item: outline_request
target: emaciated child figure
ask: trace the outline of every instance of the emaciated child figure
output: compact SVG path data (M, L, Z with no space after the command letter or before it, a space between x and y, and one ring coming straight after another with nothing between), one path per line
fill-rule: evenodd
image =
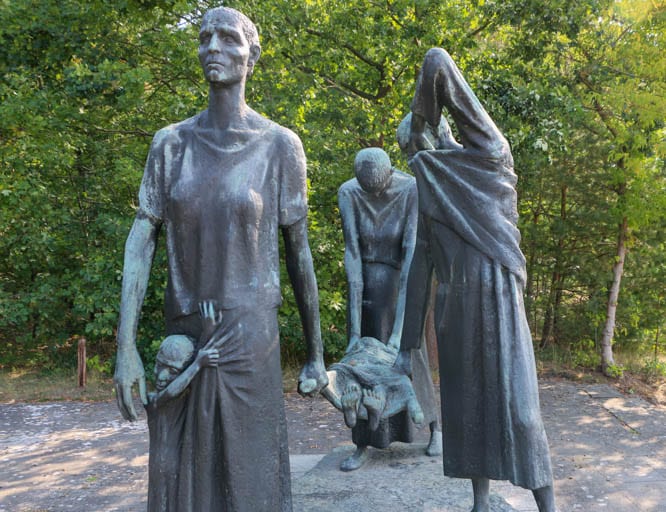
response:
M221 323L221 314L210 301L204 301L199 306L202 323L202 334L199 344L204 346L196 352L194 339L185 335L170 335L163 340L157 355L155 365L155 392L148 395L148 403L145 407L148 419L150 445L149 454L149 510L171 511L176 510L175 493L177 489L178 468L180 458L182 434L189 386L193 378L203 367L217 367L219 356L218 348L230 337L231 333L216 332Z

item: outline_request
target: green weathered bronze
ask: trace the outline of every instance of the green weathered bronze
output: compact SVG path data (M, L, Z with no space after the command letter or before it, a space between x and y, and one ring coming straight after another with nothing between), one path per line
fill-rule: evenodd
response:
M182 408L182 431L173 450L174 491L167 503L151 504L151 510L286 511L292 509L276 308L281 300L279 274L278 236L283 235L287 268L302 319L309 359L300 375L299 392L317 394L326 384L319 320L317 287L307 235L306 160L298 136L255 112L245 103L245 83L261 54L256 26L240 12L227 8L215 8L204 14L199 35L199 59L209 86L209 107L198 115L162 129L155 135L148 157L139 194L139 210L126 243L115 380L119 408L126 419L136 419L131 390L136 383L143 403L148 405L143 366L136 348L137 327L159 231L165 231L168 261L168 280L165 298L166 333L200 340L194 350L202 350L202 323L198 309L201 301L208 301L221 311L220 331L233 333L217 349L217 364L202 366L192 377Z

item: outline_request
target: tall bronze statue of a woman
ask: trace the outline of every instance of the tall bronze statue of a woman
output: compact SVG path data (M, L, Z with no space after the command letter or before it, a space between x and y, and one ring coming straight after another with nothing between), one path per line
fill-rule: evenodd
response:
M245 103L245 84L261 54L256 26L243 14L230 8L215 8L204 14L199 36L199 57L209 88L209 108L194 117L160 130L153 139L139 194L139 210L126 244L115 379L119 407L125 419L136 419L130 388L137 382L142 400L146 404L144 370L136 348L136 331L159 231L165 230L168 258L168 280L165 299L166 333L199 338L201 326L197 304L211 300L221 312L221 330L235 334L220 347L217 365L202 368L192 381L184 410L183 433L180 440L175 503L151 503L151 510L261 512L288 511L292 510L286 425L283 401L277 314L280 297L278 236L283 233L286 263L300 311L310 357L300 376L299 390L314 395L326 384L319 320L317 288L307 236L306 164L301 142L295 134L256 113Z
M440 284L435 309L441 388L444 473L448 476L472 479L474 493L474 512L489 512L489 479L506 480L533 491L540 512L555 512L555 505L549 449L541 417L533 347L524 307L525 259L519 247L520 235L517 226L516 179L509 145L479 101L447 52L435 47L426 54L413 101L409 142L410 166L416 176L419 202L419 220L416 249L410 270L405 320L397 364L409 371L409 350L419 347L433 270ZM439 127L443 108L451 116L458 130L458 143L451 136L439 138L434 147L426 127Z

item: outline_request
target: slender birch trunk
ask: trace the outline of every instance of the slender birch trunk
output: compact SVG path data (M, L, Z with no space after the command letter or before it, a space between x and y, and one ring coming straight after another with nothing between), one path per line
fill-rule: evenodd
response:
M625 216L619 226L616 260L613 270L613 279L609 294L606 319L601 341L601 355L602 371L606 374L609 367L615 364L613 355L612 344L614 333L617 307L621 281L623 274L626 252L626 244L628 232L628 226L627 219Z

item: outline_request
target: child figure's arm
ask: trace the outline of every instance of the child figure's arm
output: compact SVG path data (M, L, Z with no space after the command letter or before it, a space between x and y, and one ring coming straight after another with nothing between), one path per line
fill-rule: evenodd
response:
M166 388L156 394L155 399L155 403L159 406L183 393L203 366L217 366L219 354L217 349L204 348L198 352L194 360L185 370L166 386Z

